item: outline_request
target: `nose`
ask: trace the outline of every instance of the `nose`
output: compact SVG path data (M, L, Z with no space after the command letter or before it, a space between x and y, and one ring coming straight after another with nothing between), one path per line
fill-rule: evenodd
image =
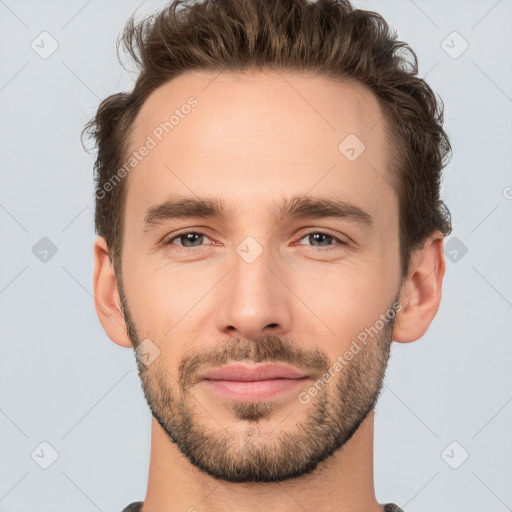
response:
M266 334L283 335L290 331L292 318L291 303L293 294L285 284L287 280L285 265L272 255L270 250L265 250L253 261L248 260L236 253L233 258L233 267L219 292L222 296L217 318L219 331L228 335L248 339L252 339Z

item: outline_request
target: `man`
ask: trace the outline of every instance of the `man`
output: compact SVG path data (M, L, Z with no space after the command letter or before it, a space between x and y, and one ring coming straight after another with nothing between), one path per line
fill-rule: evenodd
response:
M86 130L94 136L99 150L96 165L96 226L94 291L98 316L108 336L118 345L135 348L142 387L153 416L149 477L145 501L130 504L123 512L332 511L369 512L402 510L395 504L379 505L373 487L373 411L381 389L391 342L408 343L423 336L438 310L444 273L443 239L451 230L449 213L439 196L440 175L451 146L442 127L443 112L429 86L417 76L416 54L395 37L379 14L354 9L346 0L206 0L194 3L176 2L137 24L130 19L122 40L141 70L132 92L115 94L104 100Z

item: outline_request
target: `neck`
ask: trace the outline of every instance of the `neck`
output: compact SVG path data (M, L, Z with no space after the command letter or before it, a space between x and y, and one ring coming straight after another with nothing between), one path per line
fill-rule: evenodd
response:
M324 512L382 512L375 498L373 475L373 429L374 415L372 411L345 446L322 463L311 473L297 478L275 483L253 483L243 484L219 481L200 471L188 461L168 438L157 422L153 417L150 463L147 491L142 512L173 512L185 510L191 512L222 512L235 509L250 512L265 510L278 510L282 512L295 512L299 509L306 510L320 510Z

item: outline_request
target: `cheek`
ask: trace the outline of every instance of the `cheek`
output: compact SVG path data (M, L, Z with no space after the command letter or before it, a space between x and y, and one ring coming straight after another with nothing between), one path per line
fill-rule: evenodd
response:
M172 327L179 317L179 307L188 294L184 294L180 283L173 279L166 273L156 269L152 269L141 260L133 263L128 258L123 262L124 286L127 297L131 315L140 337L159 341L164 333Z
M140 335L166 343L163 349L167 352L176 350L172 345L174 339L182 343L184 337L195 340L194 345L199 346L204 338L205 320L211 317L211 312L221 298L216 295L216 285L227 270L221 263L213 264L202 262L172 264L168 262L154 266L148 257L146 263L141 257L133 267L130 274L128 295L135 323Z
M394 298L396 276L385 268L385 258L381 255L373 255L367 254L363 260L348 260L335 265L316 265L300 269L296 267L291 275L294 283L291 287L297 295L302 299L306 308L308 318L313 317L315 327L310 331L313 336L321 331L326 333L323 344L326 341L325 349L338 355L358 334L373 325L384 314Z

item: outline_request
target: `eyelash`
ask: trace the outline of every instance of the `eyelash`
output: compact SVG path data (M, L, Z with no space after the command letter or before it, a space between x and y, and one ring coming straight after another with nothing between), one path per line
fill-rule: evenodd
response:
M172 244L173 241L180 237L184 235L191 234L196 234L204 236L209 238L208 234L200 230L185 230L165 239L162 243L163 246L172 245L179 248L179 250L193 251L202 247L203 246L195 247L186 247L175 244ZM305 232L298 241L300 241L306 237L312 234L320 234L325 235L330 237L340 245L344 247L349 245L346 241L334 235L327 231L317 231ZM328 246L326 247L320 247L320 250L325 251L331 250L339 248L338 246ZM304 244L295 244L298 245L306 245ZM309 246L312 247L319 247L317 246Z

